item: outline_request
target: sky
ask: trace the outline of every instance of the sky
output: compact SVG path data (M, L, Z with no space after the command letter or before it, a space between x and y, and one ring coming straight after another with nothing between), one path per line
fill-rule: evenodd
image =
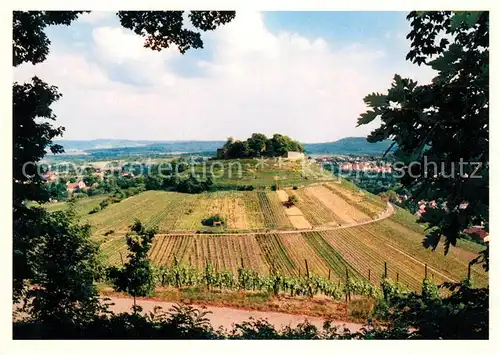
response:
M244 140L254 132L285 134L302 142L329 142L351 136L366 136L379 122L356 128L357 118L367 109L362 98L371 92L386 92L395 73L426 83L436 74L429 68L418 66L404 60L409 48L409 42L405 37L410 29L404 12L339 12L238 12L234 21L213 31L202 33L204 49L192 49L182 56L176 48L155 52L143 47L144 39L121 26L115 13L97 12L83 15L70 26L52 26L45 30L51 41L50 53L46 61L38 65L24 64L14 69L14 81L27 82L34 74L58 88L63 96L53 107L57 124L65 127L64 139L209 140L224 140L229 136Z

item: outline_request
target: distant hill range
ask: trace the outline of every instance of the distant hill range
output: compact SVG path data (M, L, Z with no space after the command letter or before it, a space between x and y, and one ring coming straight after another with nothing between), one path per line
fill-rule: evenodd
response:
M63 146L65 149L66 154L84 154L92 156L109 156L151 154L190 153L212 153L215 155L217 149L223 145L226 141L161 141L139 140L107 139L99 139L97 140L55 140L54 142ZM377 155L382 154L389 148L391 141L372 143L367 142L365 137L347 137L334 142L322 143L304 143L306 154L323 155L321 154L347 155L351 154L358 155Z
M90 152L90 151L127 148L137 148L146 147L152 149L169 151L170 150L175 152L180 151L193 152L209 150L215 152L217 148L224 144L224 141L163 141L141 140L108 139L98 139L96 140L54 140L54 142L63 146L67 152L76 150Z
M326 154L347 155L351 154L364 155L379 155L384 153L391 145L393 141L387 140L382 142L372 143L368 142L365 137L347 137L336 141L328 143L316 143L304 144L306 153L311 154Z

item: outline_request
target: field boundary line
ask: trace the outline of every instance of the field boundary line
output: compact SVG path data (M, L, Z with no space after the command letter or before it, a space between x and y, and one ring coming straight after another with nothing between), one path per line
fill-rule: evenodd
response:
M387 209L381 212L377 218L370 220L333 227L326 226L322 227L322 226L303 229L283 230L274 230L268 229L264 231L255 231L240 233L200 233L185 231L187 232L158 233L156 236L199 236L203 235L208 236L253 236L257 235L280 234L289 234L318 231L329 231L343 229L374 223L392 216L396 212L393 205L387 201Z
M430 266L429 266L425 263L415 258L403 251L389 244L385 244L389 247L400 253L406 257L423 266L427 265L428 269L433 272L446 279L452 282L458 283L459 281L454 279L447 276Z

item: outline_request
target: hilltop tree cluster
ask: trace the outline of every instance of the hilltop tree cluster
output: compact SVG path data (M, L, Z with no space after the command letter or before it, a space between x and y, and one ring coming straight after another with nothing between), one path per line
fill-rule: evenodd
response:
M211 339L215 338L272 339L409 338L445 339L450 338L487 338L489 308L488 289L476 290L465 285L446 299L438 298L435 286L423 285L422 295L404 294L397 288L385 284L383 311L394 326L359 335L340 336L328 323L325 331L319 333L314 326L307 324L277 330L265 321L253 320L239 324L229 335L213 329L203 314L182 305L170 314L119 314L106 316L95 284L103 279L103 266L99 260L98 247L91 239L91 227L79 224L69 212L48 212L27 202L32 201L45 202L50 196L42 187L42 181L32 170L22 171L23 164L28 161L39 162L47 152L60 153L64 149L51 140L62 134L64 128L53 125L56 118L50 106L62 96L56 88L35 77L26 84L13 83L13 304L25 302L28 319L21 321L13 320L14 338L116 338ZM369 136L369 140L374 141L390 138L397 143L403 156L419 155L424 148L433 161L453 162L457 157L483 163L480 179L453 179L448 181L434 175L402 183L408 187L413 183L420 187L426 198L447 199L448 210L432 213L424 217L453 244L462 225L471 222L488 222L489 96L489 13L471 13L427 12L410 14L412 49L408 58L417 63L430 65L439 72L432 85L422 86L398 76L387 95L378 94L370 95L365 99L372 109L360 118L360 124L366 124L380 116L383 125ZM201 48L203 44L198 31L212 30L234 18L234 12L192 11L188 14L192 26L183 27L184 12L180 11L127 12L117 13L122 26L145 38L145 47L158 51L176 44L182 54L190 48ZM50 25L70 25L81 12L17 12L13 13L13 65L42 63L48 55L50 42L44 31ZM136 223L128 240L130 254L127 264L116 272L116 287L135 295L151 293L151 270L147 256L154 232ZM277 133L270 140L263 135L255 134L244 142L230 140L221 152L244 156L278 156L290 151L303 151L302 145ZM436 47L435 40L443 30L454 40L450 47L443 41ZM429 245L438 245L440 234L435 234ZM470 202L466 209L454 208L463 201ZM429 62L427 56L438 56Z
M290 151L304 152L304 146L299 142L285 135L278 134L274 134L272 138L267 138L263 133L253 133L251 137L244 141L236 140L230 137L221 149L218 150L217 157L221 159L251 158L256 157L274 157L281 156Z

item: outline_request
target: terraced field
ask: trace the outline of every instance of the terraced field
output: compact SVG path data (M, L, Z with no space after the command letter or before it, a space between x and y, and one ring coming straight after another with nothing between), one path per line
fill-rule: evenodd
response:
M264 191L258 191L257 194L262 212L264 217L264 223L267 228L292 228L291 224L285 213L285 210L280 201L276 193L272 192L268 193Z
M75 204L76 212L81 215L85 215L89 213L92 209L98 206L100 202L107 198L105 196L100 195L98 196L94 196L83 199L81 199ZM69 209L69 204L65 202L56 202L52 203L46 205L47 210L51 212Z
M274 229L289 229L293 228L285 213L285 209L274 192L268 191L242 192L238 191L197 194L184 194L172 192L154 191L148 191L111 205L99 213L81 216L91 224L96 235L101 235L109 231L120 234L126 233L136 217L149 226L158 226L160 234L175 231L201 231L210 229L201 224L202 219L218 214L226 218L227 222L226 231L240 231Z
M361 275L365 278L368 278L375 283L380 283L384 270L384 264L387 263L388 271L388 276L393 279L397 279L413 289L419 289L422 280L424 276L424 266L414 262L413 260L398 252L384 245L384 243L372 236L361 228L353 228L341 229L334 231L322 233L323 238ZM440 277L437 281L443 281Z
M367 225L361 227L369 233L372 239L378 239L388 253L394 253L405 254L405 259L413 259L422 269L424 262L435 270L434 274L437 279L444 279L443 275L446 275L448 279L461 280L465 279L467 275L468 262L478 255L461 247L450 247L450 253L444 257L444 250L442 244L434 251L422 247L421 243L423 239L423 234L415 232L403 225L395 221L395 218L391 217L380 222ZM471 273L473 281L478 285L486 285L488 282L488 275L484 271L480 265L476 265L471 268Z
M310 273L330 278L334 280L345 280L346 268L351 279L368 279L375 284L380 284L386 263L389 278L398 280L412 289L419 291L427 263L428 274L438 282L463 280L467 272L467 263L475 256L473 252L460 247L451 249L449 256L444 256L441 249L435 252L421 248L422 235L396 222L400 217L391 216L387 219L364 225L328 230L321 230L306 232L274 232L237 235L157 235L150 256L156 264L168 265L172 263L174 256L182 262L201 268L208 262L220 269L230 269L235 273L241 264L266 275L272 267L285 275L304 275L306 271L306 262ZM479 267L472 267L472 281L480 287L488 284L487 274ZM118 240L114 239L103 246L109 256L124 248L124 240L120 249ZM111 258L115 263L121 259L115 255Z
M343 226L373 219L362 211L358 204L350 203L323 183L295 190L264 191L222 191L210 193L193 194L159 191L148 191L128 198L118 203L110 205L98 213L88 214L91 209L106 197L102 196L79 200L76 208L82 219L90 223L96 236L111 232L116 235L124 235L136 217L148 226L158 226L159 233L209 231L213 228L201 225L202 220L217 214L223 216L227 221L224 232L239 232L278 230L305 230L317 227L326 227ZM283 204L289 196L297 196L298 200L295 206L286 208ZM68 204L53 204L48 207L53 210L66 208ZM377 213L373 213L373 218L385 209L378 206L370 205L374 211L378 208Z
M304 238L307 242L321 258L325 261L332 272L339 278L344 278L346 270L350 273L350 278L361 278L361 276L344 258L336 249L331 246L320 232L309 232L303 234Z
M365 192L354 192L344 188L335 183L328 183L323 185L326 187L336 195L340 197L349 204L366 215L372 218L376 218L382 207L380 203L374 202L372 198ZM376 199L379 201L381 199Z
M429 275L439 282L464 280L468 264L482 248L478 244L462 241L445 256L441 245L435 252L422 248L424 229L408 211L396 208L396 213L390 216L383 215L388 207L384 201L345 182L324 182L295 189L278 190L226 191L198 194L187 194L159 191L148 191L111 205L96 214L87 213L105 197L86 198L77 203L76 208L81 217L92 225L95 238L100 242L104 256L114 265L126 259L125 235L136 217L149 226L158 226L159 232L154 241L150 254L152 261L160 265L170 265L174 259L201 269L209 262L220 270L229 269L236 273L241 264L264 274L273 268L285 275L304 275L307 267L310 273L336 280L345 280L347 270L351 279L368 279L376 285L380 282L386 263L390 279L397 279L411 288L419 291L426 263ZM216 214L226 217L227 225L223 228L202 226L201 220ZM477 265L472 270L472 281L479 286L488 285L488 275ZM290 195L298 199L292 207L284 206ZM63 204L54 204L49 207L53 210L65 208ZM195 234L209 231L219 234ZM382 215L384 219L373 222Z
M249 229L265 229L265 222L263 210L261 208L260 202L257 194L253 192L243 192L242 197L244 202L248 223Z
M309 192L331 211L336 217L339 224L342 225L351 224L368 220L371 218L351 205L342 198L335 194L324 185L304 189Z
M303 234L299 233L295 233L293 234L284 234L278 235L281 243L287 251L290 258L295 264L297 269L296 273L300 275L304 275L306 271L306 267L305 263L307 259L309 273L326 277L329 275L329 266L326 260L322 258L310 244L306 240ZM337 275L331 275L335 280Z
M302 212L304 216L309 222L312 226L339 226L339 222L340 218L330 209L320 202L321 201L314 196L306 189L301 189L299 190L288 190L287 192L289 196L296 196L298 200L296 205Z
M195 166L194 173L205 176L211 172L215 178L216 185L223 186L252 185L257 187L266 186L268 187L273 184L277 184L282 187L303 186L319 182L334 180L331 173L323 169L317 164L312 164L306 161L302 162L298 161L289 161L285 159L275 158L268 158L263 161L256 159L246 159L224 160L209 161L203 166Z
M293 260L281 240L278 234L262 234L255 237L262 252L265 257L266 263L268 267L272 267L284 274L289 275L294 275L298 273L298 267Z

